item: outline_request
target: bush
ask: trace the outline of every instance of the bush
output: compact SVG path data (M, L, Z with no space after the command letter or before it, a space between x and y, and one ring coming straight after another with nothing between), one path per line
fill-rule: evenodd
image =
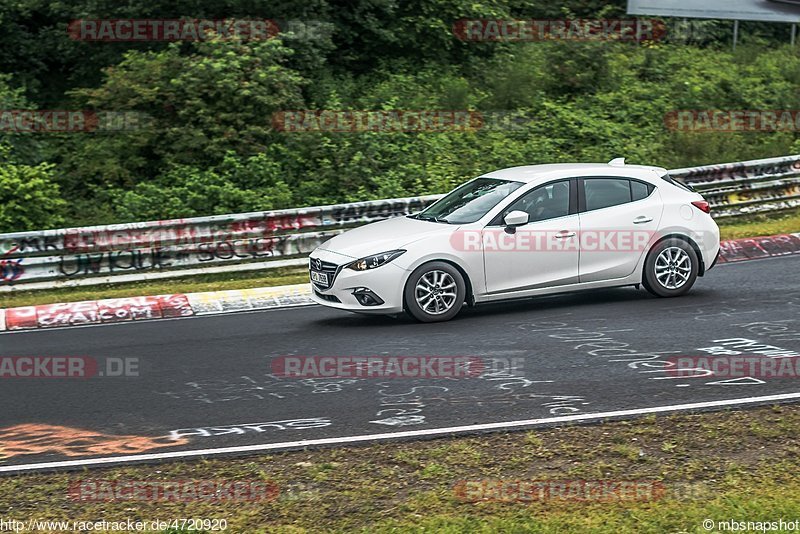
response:
M8 162L4 163L0 161L0 233L57 228L63 224L66 203L60 196L60 190L54 179L52 164L43 163L36 166L22 165Z
M111 196L117 220L125 221L150 220L203 216L230 213L267 210L290 207L292 195L288 187L275 173L276 168L262 155L242 161L233 154L228 154L219 169L201 169L193 166L177 165L154 180L140 183L130 190L115 190Z

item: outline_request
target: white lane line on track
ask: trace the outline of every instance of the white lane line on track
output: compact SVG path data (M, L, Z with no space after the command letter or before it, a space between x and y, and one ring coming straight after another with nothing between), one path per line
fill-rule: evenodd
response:
M134 455L39 463L22 465L0 466L0 472L10 473L73 467L98 466L102 465L182 458L192 458L218 455L300 448L336 444L341 445L391 439L436 436L445 436L450 434L473 433L477 431L510 429L557 423L582 422L639 415L690 410L715 407L733 406L796 399L800 399L800 392L792 393L673 405L556 417L440 428L329 438L265 444Z

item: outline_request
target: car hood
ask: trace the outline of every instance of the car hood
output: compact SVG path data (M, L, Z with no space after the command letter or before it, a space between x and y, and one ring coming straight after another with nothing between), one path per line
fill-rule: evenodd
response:
M436 234L448 234L457 230L460 226L419 220L401 216L355 228L338 235L322 244L318 249L338 253L356 259L370 255L397 249L401 249L417 240Z

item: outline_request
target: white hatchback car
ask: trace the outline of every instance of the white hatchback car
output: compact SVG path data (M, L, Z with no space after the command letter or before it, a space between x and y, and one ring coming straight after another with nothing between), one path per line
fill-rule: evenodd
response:
M325 242L309 255L313 299L320 304L352 312L394 314L404 311L423 322L446 321L455 316L464 305L593 288L642 285L656 296L669 297L685 294L699 277L715 265L719 252L719 231L702 196L670 176L665 168L625 165L623 158L604 164L559 164L516 167L492 172L465 183L419 213L377 222L347 231Z

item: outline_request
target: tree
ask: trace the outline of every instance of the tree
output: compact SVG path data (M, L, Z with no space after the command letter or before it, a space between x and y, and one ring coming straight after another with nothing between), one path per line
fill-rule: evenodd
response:
M81 104L98 110L129 111L139 112L150 118L143 126L133 131L78 138L64 153L65 166L72 176L95 183L129 186L156 175L169 165L190 165L203 168L219 164L226 153L231 152L247 157L263 152L276 138L271 129L271 114L277 111L302 107L301 88L304 82L300 75L283 65L291 53L278 39L265 41L226 41L175 43L158 52L129 52L121 63L105 70L105 78L101 87L76 90L72 93Z

